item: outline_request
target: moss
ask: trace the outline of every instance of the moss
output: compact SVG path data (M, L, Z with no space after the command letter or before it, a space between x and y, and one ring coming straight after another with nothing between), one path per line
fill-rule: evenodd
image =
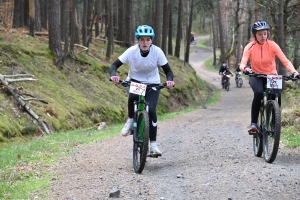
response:
M90 127L97 123L104 121L108 124L118 123L127 118L127 96L126 89L122 86L116 85L109 81L109 68L111 64L125 49L115 45L113 54L109 62L105 61L106 44L96 41L90 45L89 53L98 58L97 61L84 52L77 54L81 50L76 51L76 60L69 57L64 61L63 69L58 69L54 64L54 56L49 49L47 41L40 41L34 38L11 34L10 36L2 37L2 41L0 44L0 52L7 52L7 56L0 55L3 62L1 69L0 67L1 74L8 74L29 73L34 75L37 80L36 82L20 82L10 84L16 88L23 88L22 92L30 94L37 98L42 99L48 102L47 104L37 101L28 101L27 104L41 119L47 122L51 130L56 131L66 131L74 129ZM209 94L204 82L199 81L192 67L175 57L168 56L169 63L175 75L175 88L169 90L165 89L161 91L161 96L158 103L158 114L169 112L177 111L189 105L196 105L206 100ZM0 115L1 119L0 126L0 137L5 138L0 141L14 140L23 135L30 136L36 133L36 123L29 117L27 113L19 111L14 102L11 96L6 95L5 91L1 89L0 102L0 113L5 113L5 115ZM127 77L128 69L128 65L123 65L118 71L118 75L124 79ZM161 75L161 82L165 81L164 75Z

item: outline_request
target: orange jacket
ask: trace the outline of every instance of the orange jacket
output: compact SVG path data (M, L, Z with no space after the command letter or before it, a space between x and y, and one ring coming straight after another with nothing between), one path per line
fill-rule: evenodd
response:
M241 62L240 63L240 68L242 71L247 64L249 58L251 62L251 67L253 72L268 74L272 74L277 75L276 65L275 60L275 56L279 57L278 58L291 74L295 72L297 72L296 71L292 63L289 61L280 48L274 41L268 40L262 45L256 42L258 41L253 41L248 44L245 46Z

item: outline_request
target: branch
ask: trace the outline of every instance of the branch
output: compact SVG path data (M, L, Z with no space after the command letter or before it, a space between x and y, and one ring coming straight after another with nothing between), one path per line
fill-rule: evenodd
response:
M38 122L38 124L42 127L44 131L48 134L50 133L50 130L48 128L46 123L40 119L38 115L33 111L31 109L28 105L24 102L23 97L21 97L18 93L14 92L17 90L8 84L10 83L0 74L0 80L2 83L10 93L15 99L20 106L34 119ZM42 134L44 135L44 133L42 130Z

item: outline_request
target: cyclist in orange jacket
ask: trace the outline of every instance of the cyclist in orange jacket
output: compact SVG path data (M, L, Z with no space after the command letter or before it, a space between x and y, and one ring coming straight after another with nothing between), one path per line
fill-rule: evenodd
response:
M295 78L299 77L299 73L295 69L292 63L289 61L280 48L274 41L269 40L269 34L270 26L264 21L257 21L251 27L253 38L244 48L243 55L240 64L240 69L246 74L252 73L252 72L277 75L278 74L276 69L275 56L279 57L278 58L286 68ZM248 133L254 133L258 131L257 123L261 102L262 97L263 99L263 88L266 80L264 78L254 77L250 77L249 79L252 89L254 93L254 97L252 102L251 113L251 123L248 129ZM281 97L280 99L281 92L279 89L277 92L279 96L278 99L280 106L281 104ZM251 64L251 68L247 66L247 63L250 58Z

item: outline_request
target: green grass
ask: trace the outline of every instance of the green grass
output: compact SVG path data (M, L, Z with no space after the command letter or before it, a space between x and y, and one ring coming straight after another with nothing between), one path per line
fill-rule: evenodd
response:
M104 130L100 131L93 129L79 130L62 133L56 133L23 143L16 143L1 149L0 154L0 199L32 199L31 195L37 191L39 191L39 198L42 194L46 194L50 184L51 180L54 175L48 172L49 167L57 163L58 159L62 159L75 152L78 148L118 134L122 124L113 125L107 126Z
M284 144L286 147L291 148L299 148L300 146L300 136L299 127L293 126L287 126L289 127L282 128L281 135L281 140Z

